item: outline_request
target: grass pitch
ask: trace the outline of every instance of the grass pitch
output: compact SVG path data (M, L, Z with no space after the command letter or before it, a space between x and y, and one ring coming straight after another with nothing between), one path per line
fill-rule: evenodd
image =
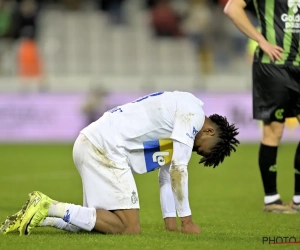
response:
M192 209L194 221L199 225L202 231L201 235L183 235L179 233L171 233L164 230L159 201L159 190L157 176L157 172L139 176L135 176L138 188L141 207L140 216L142 231L141 235L135 236L111 236L92 233L73 234L50 228L38 228L29 236L21 237L16 234L0 235L0 250L20 249L25 250L41 249L45 250L72 249L118 249L123 250L170 249L175 250L190 249L220 249L224 250L259 249L299 249L300 245L274 245L262 244L262 237L295 237L300 241L300 215L267 214L262 212L263 191L257 164L258 145L242 145L224 164L214 169L204 167L198 164L199 157L194 155L189 167L190 191L190 204ZM27 194L34 190L39 190L57 200L78 204L82 204L82 197L81 180L72 161L72 145L0 145L1 154L0 161L1 170L0 179L0 221L5 220L6 216L14 213L19 210L27 198ZM278 160L278 188L284 201L289 203L293 194L293 159L296 145L282 145L279 151Z

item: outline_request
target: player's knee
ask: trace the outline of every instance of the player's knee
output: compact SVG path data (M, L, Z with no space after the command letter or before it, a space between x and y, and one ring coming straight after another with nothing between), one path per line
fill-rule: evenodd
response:
M141 225L129 225L125 227L124 234L129 234L133 235L140 234L141 231L140 226Z
M278 144L280 141L282 137L284 128L284 123L273 122L271 123L266 123L264 124L263 133L263 140L267 142L268 143L274 144Z
M276 130L274 131L269 132L271 133L266 133L263 135L263 139L266 140L271 141L275 143L279 143L282 137L282 132L280 130Z

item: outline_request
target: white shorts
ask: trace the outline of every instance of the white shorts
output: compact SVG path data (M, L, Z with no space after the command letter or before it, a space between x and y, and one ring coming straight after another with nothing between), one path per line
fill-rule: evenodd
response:
M73 149L73 156L74 162L81 177L83 186L84 206L108 210L135 209L140 209L139 203L138 194L134 178L130 168L128 165L121 166L116 167L116 163L108 159L102 151L98 149L81 133L76 140Z

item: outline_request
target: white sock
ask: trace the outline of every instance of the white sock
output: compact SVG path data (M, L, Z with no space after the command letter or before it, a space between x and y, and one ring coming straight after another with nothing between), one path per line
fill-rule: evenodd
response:
M275 195L267 196L264 197L264 203L267 204L274 202L275 202L275 201L280 199L280 195L278 194Z
M293 202L299 204L300 202L300 195L294 195L293 198Z
M48 214L49 217L56 217L61 218L66 222L70 223L78 227L87 231L91 231L94 227L96 222L96 209L94 208L82 207L82 206L54 201L50 206Z
M48 213L49 218L50 217L54 217L63 218L65 214L67 209L66 210L67 205L69 205L68 203L64 203L56 201L52 201L54 202L50 205Z
M64 230L72 232L79 232L81 230L80 228L66 222L62 219L60 218L50 217L46 217L41 226L44 227L51 226L49 227L54 227L58 229Z

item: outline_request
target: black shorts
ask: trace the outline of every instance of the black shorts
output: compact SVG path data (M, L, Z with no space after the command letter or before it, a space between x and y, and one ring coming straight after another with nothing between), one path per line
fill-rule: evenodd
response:
M255 62L254 61L252 70L253 82L253 119L260 120L267 122L277 121L280 122L284 122L286 118L300 115L300 67L282 65L266 64Z

